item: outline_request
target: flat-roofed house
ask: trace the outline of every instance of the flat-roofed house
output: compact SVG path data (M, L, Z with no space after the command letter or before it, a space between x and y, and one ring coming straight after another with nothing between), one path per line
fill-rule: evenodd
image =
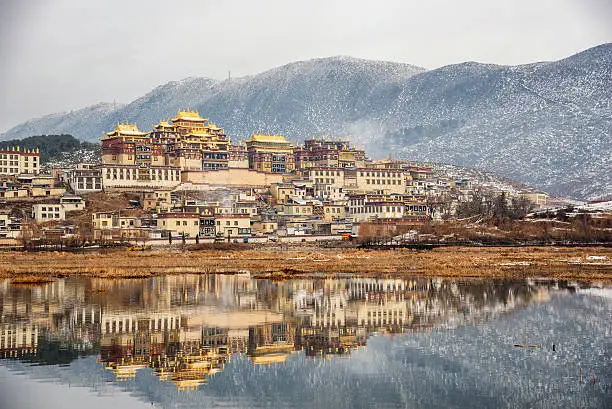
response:
M200 213L159 213L157 221L157 227L163 230L167 230L174 235L184 235L187 237L197 237L200 231Z
M43 203L41 204L34 204L32 207L32 218L38 223L50 221L54 221L65 220L65 211L63 206L58 203L54 204L48 203Z

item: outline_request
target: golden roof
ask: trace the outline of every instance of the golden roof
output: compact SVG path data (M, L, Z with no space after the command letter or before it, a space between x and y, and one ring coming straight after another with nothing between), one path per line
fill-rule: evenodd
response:
M273 143L290 144L290 142L286 140L284 136L280 135L273 135L267 134L269 135L259 134L253 134L250 140L246 141L247 143L258 142L269 143Z
M111 132L103 132L109 136L145 136L149 134L147 132L143 132L139 130L136 124L131 124L126 121L125 123L121 123L117 125L115 129Z
M177 116L171 119L172 122L181 121L206 121L209 119L201 118L197 110L178 110L177 112Z
M154 125L155 128L164 127L172 127L172 125L170 125L169 120L165 121L161 121L156 125Z

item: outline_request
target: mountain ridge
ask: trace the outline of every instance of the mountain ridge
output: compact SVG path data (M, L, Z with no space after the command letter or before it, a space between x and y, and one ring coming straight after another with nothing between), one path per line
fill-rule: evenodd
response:
M376 157L386 156L391 152L401 158L452 163L496 172L555 194L587 199L605 198L612 195L610 179L612 114L609 91L612 87L612 44L603 44L557 61L538 62L514 66L465 62L430 70L408 64L340 56L294 62L253 75L221 81L202 77L190 77L160 85L132 102L109 109L110 104L99 104L69 113L27 121L0 135L0 140L50 133L70 133L84 140L95 140L118 123L128 120L146 131L159 121L173 115L178 109L193 108L227 130L233 141L248 138L252 132L269 132L285 134L289 139L299 141L311 136L328 135L346 136Z

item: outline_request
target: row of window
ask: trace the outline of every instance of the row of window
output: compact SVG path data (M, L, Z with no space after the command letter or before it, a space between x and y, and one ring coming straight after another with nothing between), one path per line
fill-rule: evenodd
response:
M119 169L113 168L111 173L111 169L107 169L105 179L110 180L110 179L117 180L137 180L137 174L139 179L162 180L179 181L179 172L174 170L160 169L148 169L151 171L143 174L141 169L138 173L136 169Z
M383 172L363 172L364 171L360 172L360 177L383 177L400 178L404 175L400 172Z
M361 208L361 209L365 209L365 213L380 213L384 212L389 213L403 213L403 207L401 206L365 206L365 208Z
M204 153L204 159L227 160L227 154L225 153Z
M326 214L327 213L335 213L340 214L341 212L341 208L333 207L329 208L329 207L325 209Z
M58 213L41 213L40 215L41 219L58 219L60 218L60 214Z
M396 213L403 212L402 206L367 206L362 207L351 207L350 210L352 214L363 213L380 213L384 211L388 213L392 212ZM409 205L404 207L405 210L411 212L426 212L427 208L426 206L414 205Z
M327 170L325 171L314 171L316 177L317 176L340 176L340 171L331 171Z
M227 220L229 221L225 221L225 226L232 226L231 221ZM233 221L233 226L237 226L239 225L238 221ZM216 223L217 226L221 226L221 221L217 220Z
M204 162L203 165L203 169L223 169L228 167L228 164L226 163L212 163Z
M303 207L297 206L295 206L293 207L295 215L296 214L312 214L312 208L307 206Z
M80 183L85 183L83 182L90 183L100 183L101 179L101 177L93 176L89 176L91 177L75 177L74 180Z
M402 185L402 181L401 180L393 179L389 180L381 179L366 179L366 184L391 185Z
M19 159L20 155L16 154L1 154L0 157L0 159L17 160ZM36 156L32 156L34 162L38 160L38 157ZM24 156L24 160L28 160L29 156Z
M100 190L102 189L101 184L96 184L94 185L90 183L85 184L83 183L78 183L77 188L79 190Z
M196 220L192 222L194 226L198 226L199 224L199 220ZM182 221L182 226L186 226L188 225L188 221ZM181 226L181 221L177 221L175 222L176 226Z

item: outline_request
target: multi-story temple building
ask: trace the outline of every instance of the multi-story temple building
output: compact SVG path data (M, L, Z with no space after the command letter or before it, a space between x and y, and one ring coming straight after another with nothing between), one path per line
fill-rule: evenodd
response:
M349 140L333 140L324 138L318 139L313 138L304 142L304 147L295 149L295 161L297 169L303 169L313 167L334 167L347 168L364 167L366 160L366 156L364 151L351 146Z
M156 125L150 135L153 144L166 146L168 165L180 167L184 170L201 170L222 169L228 167L228 155L229 139L223 130L199 115L197 111L188 110L184 111L179 110L177 116L167 121L162 121Z
M229 145L228 156L228 166L231 168L242 168L249 169L248 153L246 147L242 145Z
M167 164L164 144L154 142L147 132L142 132L133 124L126 123L117 125L114 131L105 133L105 137L102 138L102 163L101 170L104 187L118 188L145 187L157 186L162 187L172 187L180 184L180 168L176 166L171 166Z
M295 147L281 135L273 135L253 134L250 140L246 141L246 147L248 155L249 168L255 170L263 172L282 173L292 172L295 168L294 151Z

